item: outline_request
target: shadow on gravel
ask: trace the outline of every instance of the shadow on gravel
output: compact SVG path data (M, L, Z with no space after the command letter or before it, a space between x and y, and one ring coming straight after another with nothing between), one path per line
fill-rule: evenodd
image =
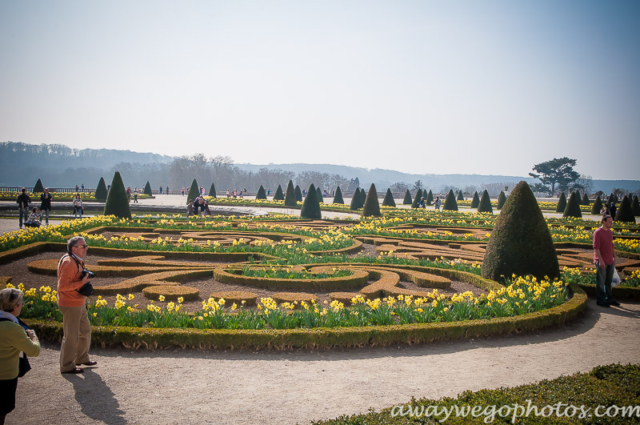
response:
M123 417L124 413L119 407L119 404L110 388L106 384L99 375L90 368L85 368L83 374L75 375L63 374L62 376L73 385L75 393L75 399L81 407L82 413L88 417L108 424L123 425L127 422Z

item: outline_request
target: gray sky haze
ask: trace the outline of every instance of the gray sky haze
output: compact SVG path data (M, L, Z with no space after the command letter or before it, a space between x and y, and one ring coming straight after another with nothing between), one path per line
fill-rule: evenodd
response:
M198 154L231 156L236 163L323 163L398 170L411 173L528 175L534 164L558 157L577 158L577 171L597 179L640 179L640 1L550 0L522 1L402 1L40 1L0 0L0 141L65 144L75 148L110 148L174 155Z

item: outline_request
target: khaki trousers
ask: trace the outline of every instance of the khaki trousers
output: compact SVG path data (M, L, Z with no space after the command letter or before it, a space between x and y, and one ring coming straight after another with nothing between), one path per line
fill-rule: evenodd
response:
M58 306L63 316L63 328L64 334L61 347L60 356L60 368L61 372L66 372L74 369L77 364L90 362L88 354L91 340L91 327L88 318L87 310L85 306L77 307L68 307Z

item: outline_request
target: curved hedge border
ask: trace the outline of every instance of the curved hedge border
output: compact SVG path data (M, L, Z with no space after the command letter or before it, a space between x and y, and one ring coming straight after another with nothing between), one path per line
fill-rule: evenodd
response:
M336 290L354 288L360 288L366 285L368 280L369 274L364 271L358 271L354 270L352 275L340 277L326 278L317 280L307 279L292 279L266 278L250 276L245 276L231 273L222 268L218 268L213 271L214 278L221 282L274 290Z
M414 344L468 338L473 338L535 331L552 326L560 325L577 317L586 309L587 294L576 285L570 285L573 297L563 304L543 311L512 317L454 322L385 326L276 330L225 330L169 329L98 326L92 328L92 342L96 345L105 346L121 346L134 349L144 348L155 349L177 347L207 349L264 349L287 350L295 348L315 349L320 348L382 346L397 344ZM61 340L63 332L62 323L37 320L28 320L29 325L38 332L39 338L53 341Z

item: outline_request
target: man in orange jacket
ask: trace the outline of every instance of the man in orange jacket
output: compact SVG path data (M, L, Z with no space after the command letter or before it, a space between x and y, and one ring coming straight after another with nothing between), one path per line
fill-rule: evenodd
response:
M60 260L57 273L58 279L57 287L59 308L63 316L63 336L60 355L60 369L62 373L83 373L83 369L77 367L77 365L95 366L97 362L90 360L88 353L91 340L91 329L85 304L87 298L77 291L91 279L88 275L82 276L84 265L83 260L87 253L88 248L85 239L79 236L75 236L68 240L67 247L67 253Z

